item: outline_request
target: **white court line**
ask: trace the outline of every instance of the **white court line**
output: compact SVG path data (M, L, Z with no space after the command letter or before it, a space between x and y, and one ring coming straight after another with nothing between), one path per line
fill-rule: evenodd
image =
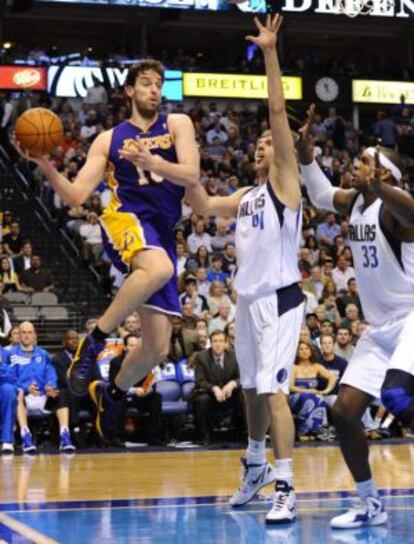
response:
M19 521L18 521L3 513L0 513L0 523L1 523L10 529L19 534L30 540L36 544L60 544L55 540L50 538L34 529Z

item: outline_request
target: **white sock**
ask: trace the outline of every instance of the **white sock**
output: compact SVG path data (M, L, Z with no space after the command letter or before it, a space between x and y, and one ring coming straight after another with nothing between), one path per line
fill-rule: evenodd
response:
M66 426L62 426L60 429L60 434L61 436L64 432L69 431L68 427Z
M265 440L261 441L257 441L250 438L248 440L248 447L246 451L246 459L248 464L263 464L267 462L266 455L265 444Z
M374 482L373 479L372 479L362 482L357 482L356 485L358 496L359 496L361 500L364 500L368 497L377 497L379 496L378 491Z
M27 427L23 428L21 430L21 437L22 437L27 433L31 434L29 428Z
M277 459L275 463L276 477L277 480L286 481L291 487L293 484L293 465L292 458L288 458L284 459Z
M394 420L396 418L391 414L389 415L388 415L379 428L388 429Z

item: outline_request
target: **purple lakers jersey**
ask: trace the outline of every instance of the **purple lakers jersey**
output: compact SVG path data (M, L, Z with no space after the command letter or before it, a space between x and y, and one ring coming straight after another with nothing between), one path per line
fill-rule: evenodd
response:
M184 196L184 189L155 174L136 167L129 161L119 157L119 151L129 146L136 140L141 141L151 153L157 154L167 161L177 163L177 158L175 148L168 130L166 115L159 114L157 119L151 127L145 132L128 121L119 124L113 130L109 156L109 164L110 172L108 184L112 192L112 199L109 205L112 211L127 212L132 212L142 220L157 224L171 230L179 220L181 215L181 202Z

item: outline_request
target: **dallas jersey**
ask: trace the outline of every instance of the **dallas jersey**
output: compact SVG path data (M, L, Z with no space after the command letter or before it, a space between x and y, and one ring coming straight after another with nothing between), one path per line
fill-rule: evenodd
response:
M299 282L301 278L298 263L298 254L300 246L302 225L302 211L300 205L297 210L292 210L279 201L269 181L262 185L251 189L244 194L239 204L237 219L235 242L237 250L238 269L235 280L235 288L240 296L254 298L273 293L280 289Z
M352 251L356 278L358 286L360 299L365 317L369 323L375 326L380 326L392 318L405 315L414 310L414 243L401 242L385 226L382 219L383 203L378 197L367 209L363 210L363 196L358 194L351 209L350 221L349 244Z

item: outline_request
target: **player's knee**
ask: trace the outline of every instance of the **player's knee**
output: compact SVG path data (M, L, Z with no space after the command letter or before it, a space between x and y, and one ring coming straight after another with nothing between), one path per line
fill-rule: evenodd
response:
M385 408L390 412L403 420L410 420L412 415L410 409L413 399L414 377L405 371L394 369L392 369L387 372L381 391L381 400Z
M337 429L343 427L345 427L353 423L355 418L354 417L352 411L350 411L346 405L337 399L333 405L331 409L331 417L334 424Z

